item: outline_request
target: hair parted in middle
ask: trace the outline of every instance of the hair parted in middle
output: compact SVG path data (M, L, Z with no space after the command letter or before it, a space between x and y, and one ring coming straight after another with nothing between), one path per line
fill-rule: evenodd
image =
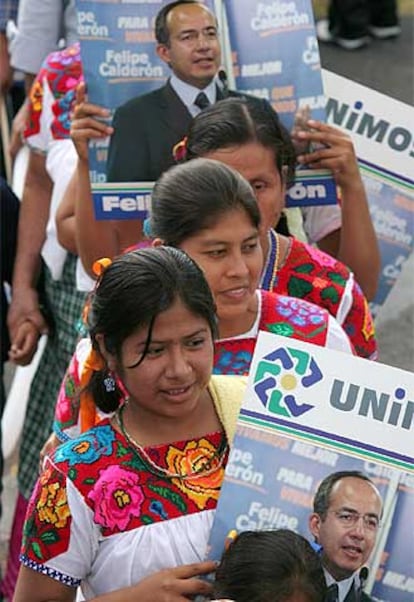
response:
M142 354L142 360L151 341L152 326L158 315L172 306L177 299L183 302L190 312L205 319L215 339L217 332L217 324L214 299L202 272L196 264L186 253L172 247L160 247L136 250L117 257L102 273L92 297L88 314L88 325L93 348L99 352L99 345L96 338L98 334L103 335L103 342L106 350L120 359L122 345L126 338L141 328L148 327L147 345ZM123 394L118 389L114 395L108 396L104 391L103 380L107 375L107 369L94 372L88 387L99 408L104 412L115 411Z
M152 192L152 203L150 223L151 237L162 239L166 245L179 247L182 242L202 230L214 226L222 214L235 210L244 210L249 217L253 226L258 228L260 224L260 214L254 193L249 183L236 171L220 162L208 159L195 159L195 160L172 167L159 178Z
M193 118L187 134L185 160L204 156L209 152L256 142L274 151L275 166L286 183L290 184L294 180L296 161L295 150L290 135L269 103L261 99L249 97L237 98L232 97L221 100L210 106Z

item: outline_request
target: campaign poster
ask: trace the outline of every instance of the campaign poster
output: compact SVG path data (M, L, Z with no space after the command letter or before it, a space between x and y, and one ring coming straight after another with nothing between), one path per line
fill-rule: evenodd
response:
M279 115L283 123L290 133L297 124L300 113L304 111L308 113L308 118L325 121L325 99L322 82L319 50L315 30L312 4L311 0L243 0L243 11L238 0L227 0L225 3L236 90L267 99ZM296 176L295 185L287 191L286 202L287 207L336 204L337 198L335 183L329 170L315 170L298 165Z
M381 257L381 270L378 291L371 304L371 311L375 317L384 303L401 272L403 265L414 250L414 135L412 126L414 117L413 107L330 72L323 70L324 85L327 97L327 121L350 135L354 144L365 186L372 220L378 239Z
M383 501L383 530L395 523L395 532L391 555L397 567L406 561L399 554L410 544L407 531L396 515L399 499L395 484L414 480L414 455L412 441L414 413L414 374L309 344L262 332L259 336L250 372L248 385L238 422L212 529L207 556L216 560L220 558L229 533L241 531L286 528L299 533L311 540L308 522L314 494L321 480L333 472L345 470L360 470L372 479L378 488ZM375 549L371 557L371 588L375 581L384 549ZM406 501L410 512L414 512L413 497ZM397 598L384 598L384 602L395 602Z
M414 598L414 548L412 538L408 535L402 539L401 534L412 526L414 502L414 475L404 475L398 487L398 495L388 535L381 558L381 563L377 572L377 579L374 585L371 595L376 602L403 602Z
M268 99L279 113L288 130L292 128L299 109L309 109L315 119L324 119L324 99L321 82L319 52L315 34L311 0L291 2L255 2L244 0L243 11L233 2L222 3L205 0L205 4L213 10L216 5L220 24L228 23L230 27L230 53L240 58L240 65L234 68L242 74L235 78L236 88ZM76 0L78 9L79 35L90 100L106 106L112 111L132 97L146 93L162 85L168 75L168 67L156 56L153 29L155 15L166 0L141 1L129 0L119 3L115 0ZM153 183L128 183L128 186L108 187L106 183L106 164L109 140L91 142L91 178L97 219L135 219L145 217ZM299 168L295 184L287 193L287 206L299 206L337 203L335 183L329 172ZM250 36L250 23L254 32ZM231 75L229 81L235 81Z
M100 105L110 110L111 114L107 121L110 125L116 109L133 97L140 96L162 86L166 81L170 73L169 66L157 56L154 29L155 18L158 12L170 0L122 0L76 0L78 23L78 35L80 42L82 60L89 101ZM91 141L89 150L90 174L97 219L139 219L147 216L153 183L106 184L106 168L109 144L109 138L103 140ZM204 4L214 12L214 0L204 0Z

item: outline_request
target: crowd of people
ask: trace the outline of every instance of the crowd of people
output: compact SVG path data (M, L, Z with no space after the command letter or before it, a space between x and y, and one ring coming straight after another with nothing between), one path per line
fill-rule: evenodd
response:
M5 598L17 602L74 601L78 591L86 601L185 601L198 596L238 602L358 602L371 599L363 592L365 573L361 573L374 547L383 505L375 485L360 472L332 473L320 484L308 524L315 543L287 530L240 533L225 552L219 567L204 557L258 333L265 330L374 361L378 351L368 303L376 293L380 266L378 246L352 141L337 128L312 120L290 133L267 101L223 88L217 76L222 60L215 15L197 0L181 0L164 5L155 19L156 54L171 68L171 76L163 87L118 107L111 125L107 125L108 109L88 102L78 42L74 38L74 2L20 0L18 25L11 64L25 73L27 96L13 127L13 153L23 140L30 152L20 204L2 179L2 258L2 280L12 288L2 344L2 365L8 359L20 366L31 363L41 334L47 334L46 346L31 384L19 452L18 489L6 572L0 587ZM155 181L149 220L95 221L89 176L88 142L110 136L108 181ZM309 243L294 238L286 225L284 199L298 164L331 170L341 196L341 205L305 210L302 221ZM39 21L47 32L33 53L28 51L42 32ZM55 49L65 23L66 48Z

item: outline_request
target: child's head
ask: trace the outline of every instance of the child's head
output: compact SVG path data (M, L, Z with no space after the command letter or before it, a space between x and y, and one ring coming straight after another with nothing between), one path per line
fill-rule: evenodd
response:
M109 354L120 361L123 344L127 338L142 328L148 328L147 343L141 354L141 360L145 357L151 338L152 329L157 315L171 308L178 299L194 316L203 318L208 325L213 338L216 333L215 305L210 290L201 270L185 253L170 247L143 249L127 253L115 259L103 272L93 295L88 315L88 322L92 344L95 350ZM108 370L95 372L91 383L92 393L99 408L104 411L111 411L117 408L120 397L118 389L112 396L104 392L103 382Z
M216 598L229 599L239 602L323 602L326 591L326 585L320 558L305 538L289 530L281 529L274 531L245 531L238 536L224 553L216 573L214 592Z

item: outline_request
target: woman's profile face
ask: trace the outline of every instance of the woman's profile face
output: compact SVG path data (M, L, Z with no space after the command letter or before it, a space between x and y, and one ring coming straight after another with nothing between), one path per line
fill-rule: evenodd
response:
M285 188L281 175L276 166L274 151L257 142L251 142L240 146L234 146L213 151L206 154L204 158L215 159L235 169L250 183L255 193L261 216L261 224L260 229L262 237L269 229L274 227L279 220L281 212L284 208Z
M199 266L203 271L216 303L220 332L222 337L223 322L230 322L232 327L237 328L233 334L241 334L249 324L252 314L256 307L255 292L257 288L263 266L263 256L259 240L259 233L257 228L253 225L250 217L244 208L230 210L220 215L216 221L210 227L204 228L188 238L180 244L180 248L188 254Z

